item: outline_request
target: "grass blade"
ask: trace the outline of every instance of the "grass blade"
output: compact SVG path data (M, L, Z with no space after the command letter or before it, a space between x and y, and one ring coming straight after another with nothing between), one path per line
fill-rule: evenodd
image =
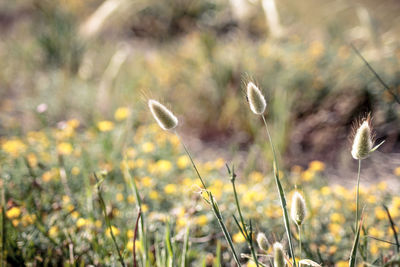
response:
M356 259L358 247L359 239L362 226L363 222L363 213L361 216L361 219L356 231L355 238L354 240L352 249L349 261L349 267L354 267L356 263Z
M110 232L111 237L118 255L119 260L122 266L124 267L126 266L125 264L122 256L115 238L112 228L110 220L107 214L106 209L105 203L101 193L101 187L102 181L100 181L95 173L94 172L94 176L97 182L96 187L97 185L98 194L100 205L102 209L105 220Z
M137 267L136 254L136 241L138 229L139 222L141 215L141 210L139 209L135 225L133 240L133 266L136 267Z
M167 219L166 227L165 238L165 242L168 255L168 265L169 267L173 267L174 265L174 256L172 244L171 237L171 233L169 221Z
M182 255L181 266L184 267L188 267L188 258L189 242L189 238L190 228L191 227L187 226L185 235L184 240Z
M358 49L352 44L351 45L352 49L354 50L357 55L358 56L359 56L368 68L374 75L377 79L388 92L391 96L392 95L396 102L400 104L400 100L399 96L397 96L383 80L362 55Z
M383 205L384 208L388 216L388 218L390 222L392 231L393 231L393 235L396 243L397 249L397 253L400 253L400 244L398 238L397 232L396 229L396 225L395 225L390 213L387 207L385 206L387 205Z

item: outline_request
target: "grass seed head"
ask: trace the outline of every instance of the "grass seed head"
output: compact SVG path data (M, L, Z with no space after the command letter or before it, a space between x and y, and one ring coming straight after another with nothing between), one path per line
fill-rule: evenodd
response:
M153 116L161 128L165 130L170 130L174 128L178 125L178 120L174 114L162 104L155 100L150 99L148 102L148 105Z
M373 137L370 120L370 116L366 117L368 118L363 119L361 123L359 125L355 133L352 148L351 153L354 159L362 160L363 159L367 158L373 147Z
M268 251L269 247L269 243L267 238L265 234L260 232L260 234L259 232L256 239L257 241L257 243L260 249L262 249L264 251Z
M265 98L258 87L252 82L247 83L247 96L250 106L251 109L255 114L260 115L264 113L266 108L266 102Z
M296 191L293 196L292 198L291 209L291 216L293 221L299 226L301 226L304 221L305 218L307 213L305 201L302 195L297 191Z
M274 266L277 267L284 267L286 266L286 262L284 253L282 244L278 242L277 242L273 244L274 262Z

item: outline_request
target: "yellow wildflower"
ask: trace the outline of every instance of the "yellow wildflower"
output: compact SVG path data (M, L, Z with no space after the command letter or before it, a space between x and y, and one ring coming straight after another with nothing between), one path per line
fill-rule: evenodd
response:
M54 226L50 227L50 228L48 232L49 236L53 238L57 236L58 234L58 228L57 226Z
M400 176L400 167L398 167L394 169L394 173L396 176Z
M6 213L6 215L9 219L13 219L19 217L21 213L21 209L18 207L14 207L10 208Z
M336 267L348 267L349 264L348 261L340 261L336 263Z
M178 158L177 163L178 168L182 169L186 168L189 164L190 162L189 158L185 155L183 155Z
M387 216L385 211L384 209L380 207L376 207L375 210L375 216L376 216L378 220L383 220L387 218L386 216Z
M134 231L130 229L127 231L127 236L130 240L131 239L134 237Z
M26 146L21 140L17 139L6 140L2 145L2 149L13 157L15 158L19 156L20 154L25 152L26 148Z
M120 231L117 227L113 226L111 226L112 232L114 235L115 236L119 235ZM106 233L107 236L110 237L111 237L110 230L110 228L107 228Z
M198 217L197 220L197 224L200 226L205 226L208 222L208 217L206 215L202 215Z
M82 218L79 218L76 223L76 225L79 229L80 228L86 225L87 223L86 219Z
M130 240L127 244L127 249L131 251L133 251L133 240ZM141 249L141 246L140 241L136 240L135 243L135 250L137 251Z
M159 173L165 173L171 170L172 168L172 163L170 161L166 160L160 160L156 162L156 168Z
M177 188L175 184L167 184L164 188L164 192L167 194L173 194L177 192Z
M101 121L97 123L97 125L98 129L102 132L106 132L110 131L114 129L114 123L110 121L108 121L104 120L106 121Z
M43 182L49 182L54 176L54 172L50 171L47 171L42 174L42 178Z
M144 142L146 143L142 144L142 151L145 153L150 153L154 151L155 149L155 147L153 143L149 142Z
M150 199L155 200L159 199L159 195L157 191L153 190L151 191L150 191L149 195Z
M153 181L152 178L148 177L150 176L147 176L143 177L140 181L141 185L143 185L145 187L151 187L153 185Z
M332 213L331 216L331 221L335 223L343 223L345 220L344 216L342 214L338 213Z
M34 223L36 219L36 215L32 214L33 215L29 214L24 215L21 219L21 222L25 227Z
M148 205L144 204L142 204L142 212L146 213L149 209Z
M379 248L376 243L377 242L371 242L370 247L369 249L371 254L374 255L375 255L379 252Z
M76 166L74 166L71 170L71 174L75 176L79 175L80 171L80 169Z
M309 163L309 168L311 171L320 172L318 171L323 171L325 168L325 164L323 162L316 160L315 160Z
M241 232L237 232L239 233L234 234L232 238L235 243L242 243L246 241Z
M134 203L135 201L135 197L133 195L129 195L127 199L129 203Z
M314 172L309 170L305 170L307 171L303 171L301 174L301 176L302 180L306 182L311 181L314 179Z
M118 121L120 121L124 120L130 115L130 111L129 108L125 107L121 107L117 109L114 114L114 118Z
M27 156L27 158L29 165L33 168L37 166L38 162L36 155L33 153L29 153Z
M57 152L62 155L70 155L72 153L73 149L72 145L71 144L66 142L63 142L57 145Z
M253 182L258 183L262 181L264 177L262 173L255 171L251 172L249 175L249 179Z
M118 193L116 196L116 200L119 202L123 201L124 199L124 197L122 193Z

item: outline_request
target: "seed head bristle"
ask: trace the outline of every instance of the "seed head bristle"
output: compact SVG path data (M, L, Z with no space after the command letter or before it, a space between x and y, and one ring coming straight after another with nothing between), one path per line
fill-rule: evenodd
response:
M293 221L299 226L301 226L307 214L307 211L305 201L302 195L297 191L293 194L291 206L291 216Z
M367 158L373 147L374 140L374 136L371 124L370 114L367 117L361 120L357 124L357 125L354 136L351 153L354 159L362 160L363 159Z
M264 96L260 90L253 82L249 82L247 85L247 97L250 107L250 108L255 114L260 115L264 113L266 108L266 101Z
M269 247L269 243L267 238L265 234L260 232L260 233L257 234L257 238L256 238L258 246L264 251L268 251Z
M284 253L282 244L278 242L277 242L273 244L274 262L274 266L277 267L284 267L286 266L286 262Z
M162 104L155 100L150 99L148 102L148 105L153 116L161 128L165 130L170 130L174 128L178 125L178 120L174 114Z

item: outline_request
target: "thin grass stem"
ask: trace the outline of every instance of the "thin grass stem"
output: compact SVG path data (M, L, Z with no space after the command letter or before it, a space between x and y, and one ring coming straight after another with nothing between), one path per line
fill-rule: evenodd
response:
M190 152L189 151L186 146L179 134L175 131L174 133L178 138L190 160L193 167L194 168L196 173L202 184L204 189L207 190L207 188L197 168L196 164L195 164Z
M198 177L201 182L203 187L209 198L210 203L214 214L223 232L225 238L232 252L235 261L238 266L242 266L240 264L239 258L234 247L231 235L230 234L227 229L217 204L215 201L213 196L211 192L207 190L206 184L205 183L195 163L188 149L182 139L176 131L174 131L175 134L178 138L190 160L195 171Z
M227 164L227 167L228 171L231 175L231 181L233 189L235 200L236 206L238 211L242 226L242 230L239 224L237 223L242 234L245 238L253 257L255 263L257 267L259 266L259 263L256 255L254 246L252 238L252 229L250 230L250 234L247 230L243 216L241 211L240 204L238 199L236 187L235 185L236 175L234 171L234 165L232 168L232 172L229 168Z
M355 230L357 233L357 229L359 217L359 187L360 181L361 163L361 158L358 162L358 171L357 180L356 197L356 215L355 226Z
M393 234L396 244L397 253L400 253L400 245L397 234L396 227L396 226L393 220L389 210L386 205L383 205L384 208L388 216L388 219L390 223Z
M112 240L118 255L119 260L122 266L125 267L127 267L126 266L120 251L113 232L111 223L106 211L106 208L104 200L101 193L101 182L98 178L96 174L94 172L94 176L97 182L97 187L99 199L100 203L107 226L109 229Z
M148 254L148 248L146 231L145 226L145 217L143 213L142 212L139 223L140 230L141 244L144 249L143 250L142 257L146 267L150 266L150 264ZM124 171L124 176L132 190L135 195L135 199L137 208L138 210L142 210L142 205L140 196L138 188L135 180L131 175L127 167ZM124 165L128 166L127 164Z
M282 209L283 211L283 218L287 235L288 239L290 253L292 257L293 261L293 266L297 266L293 247L292 240L292 236L290 228L289 217L287 209L287 206L285 194L279 178L279 170L276 153L268 127L266 120L264 115L261 115L262 118L266 129L267 134L273 154L274 160L274 169L273 167L275 180L279 195Z
M136 254L136 241L138 229L139 222L141 215L141 210L139 209L136 221L134 230L133 243L133 266L136 267L137 267Z
M299 239L299 250L300 260L302 257L302 245L301 230L301 225L298 225Z

